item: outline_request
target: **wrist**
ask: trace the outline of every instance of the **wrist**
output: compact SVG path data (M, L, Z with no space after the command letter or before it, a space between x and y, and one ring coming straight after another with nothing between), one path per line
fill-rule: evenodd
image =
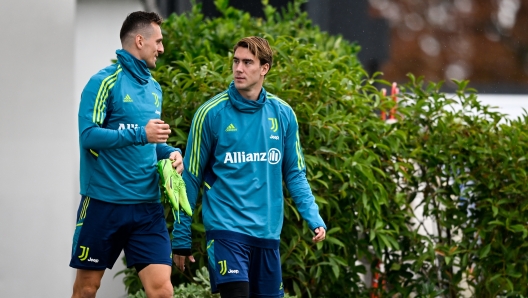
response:
M192 255L191 250L192 249L172 249L173 256L174 255L186 256L190 256Z

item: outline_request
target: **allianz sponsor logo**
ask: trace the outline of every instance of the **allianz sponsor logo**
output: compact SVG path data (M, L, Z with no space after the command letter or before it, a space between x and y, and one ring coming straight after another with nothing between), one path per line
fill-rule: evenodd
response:
M100 261L98 259L94 259L90 257L87 261L97 263Z
M242 152L226 152L224 160L224 163L236 163L257 162L267 162L271 164L277 164L281 159L281 152L275 148L271 148L267 153L265 152L250 153Z
M229 269L227 273L230 274L239 274L239 270L233 269Z

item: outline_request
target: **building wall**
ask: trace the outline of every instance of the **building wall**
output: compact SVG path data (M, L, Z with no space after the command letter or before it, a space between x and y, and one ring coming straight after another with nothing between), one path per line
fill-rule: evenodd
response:
M29 1L3 0L0 5L0 21L2 46L0 52L2 59L0 75L0 220L0 297L70 297L73 278L72 270L68 266L71 249L71 239L74 228L77 174L75 170L76 140L75 136L76 126L74 96L74 34L75 0L35 0Z
M110 62L119 46L119 30L122 22L128 13L142 8L140 1L120 0L107 1L97 0L34 0L26 1L4 0L1 5L0 14L1 36L4 46L0 48L0 54L3 58L0 74L0 143L0 236L0 297L70 297L76 271L68 266L71 252L71 242L75 224L75 215L79 201L77 115L80 92L91 75ZM98 297L116 298L126 296L121 278L113 278L114 274L124 267L119 259L114 269L106 273Z
M134 11L143 10L140 0L77 0L75 31L75 45L74 56L75 66L74 95L72 100L77 110L81 93L84 87L92 75L113 62L111 60L116 58L115 51L121 48L119 34L122 23L128 14ZM123 253L111 270L106 270L98 293L98 297L109 298L117 298L126 297L126 292L122 280L124 275L120 275L114 278L115 274L125 268L122 259ZM76 158L75 165L76 169L75 176L75 189L78 193L78 149L76 146L75 150ZM76 196L74 199L77 205L80 196ZM77 131L75 137L77 139Z

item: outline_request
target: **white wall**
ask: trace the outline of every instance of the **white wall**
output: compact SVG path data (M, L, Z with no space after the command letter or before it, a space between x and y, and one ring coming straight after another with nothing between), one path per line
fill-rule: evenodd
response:
M528 95L508 94L477 94L477 99L482 105L486 105L491 107L490 111L495 112L501 113L505 115L504 120L509 119L513 120L528 114ZM458 103L456 104L452 104L452 109L456 111L462 108ZM446 94L446 98L452 98L457 99L456 95L452 94Z
M528 95L519 95L497 94L479 94L478 99L482 104L489 105L497 108L492 110L506 114L506 117L510 119L515 119L522 116L527 114L528 110ZM526 111L522 110L525 109Z
M115 58L115 51L121 48L119 34L122 23L128 14L134 11L143 10L139 0L77 0L75 27L75 92L74 101L76 108L80 99L80 95L89 78L101 69L111 64L111 59ZM125 268L121 260L122 254L112 270L106 270L102 283L97 296L104 298L114 298L127 297L122 280L123 275L113 278L116 273ZM78 188L78 178L76 181L76 191ZM77 149L76 150L76 158L78 158ZM78 168L78 161L75 166Z
M111 64L111 59L116 59L115 51L121 48L119 36L120 30L122 23L128 14L134 11L143 10L139 0L78 0L77 4L75 26L75 95L78 100L83 88L91 76L101 69Z
M2 0L0 7L0 54L2 58L0 73L0 297L70 297L73 278L72 271L68 266L71 250L71 241L75 220L74 211L77 198L75 163L76 147L76 123L73 84L74 30L75 0L34 0L30 1Z
M2 60L0 74L0 297L70 297L76 271L68 266L71 252L71 242L75 224L75 213L79 202L77 120L77 111L80 92L91 75L108 64L115 55L115 50L119 48L119 30L122 22L128 13L142 9L139 1L115 0L111 1L63 0L2 0L0 6L0 21L2 46L0 50ZM111 298L125 297L125 292L121 278L113 279L113 275L123 267L119 259L115 268L106 274L98 297Z

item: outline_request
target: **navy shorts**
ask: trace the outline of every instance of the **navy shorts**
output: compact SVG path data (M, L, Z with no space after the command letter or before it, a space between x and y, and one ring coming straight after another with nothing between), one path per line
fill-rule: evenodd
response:
M164 216L163 206L159 203L123 204L113 204L88 197L82 196L77 215L77 223L73 239L72 252L70 266L77 269L98 270L111 269L123 249L129 269L136 264L163 264L172 265L170 239Z
M211 292L218 293L217 287L219 284L238 281L249 282L250 297L284 297L279 248L274 248L257 246L252 237L233 232L221 231L214 233L207 232L207 245L208 263L211 285ZM222 238L216 238L220 233ZM226 237L226 233L232 235Z

